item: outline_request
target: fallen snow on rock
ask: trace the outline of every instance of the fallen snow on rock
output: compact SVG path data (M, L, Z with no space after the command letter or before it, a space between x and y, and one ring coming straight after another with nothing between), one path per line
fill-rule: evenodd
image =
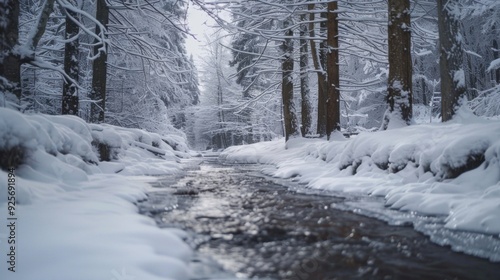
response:
M348 208L391 221L387 216L395 218L400 213L411 215L416 228L420 217L437 216L441 222L441 231L423 230L424 226L420 226L421 230L430 235L437 243L453 245L454 249L488 258L500 262L500 122L481 120L477 118L466 118L467 122L459 119L463 114L458 116L459 121L443 124L425 124L384 131L362 133L350 139L343 139L337 135L330 141L318 139L292 139L285 144L283 140L227 148L221 155L221 159L230 162L274 164L275 169L266 169L265 173L276 177L287 178L294 177L294 180L305 184L307 189L345 196L362 194L383 197L382 204L375 210L372 204L354 203ZM449 236L459 233L469 236L472 232L480 234L472 237L482 241L475 245L469 240L457 240ZM440 236L446 230L448 235Z
M188 157L185 140L177 135L164 136L135 129L128 129L107 125L88 124L75 116L24 115L10 109L0 108L0 150L3 164L11 151L20 165L14 166L15 184L15 226L14 235L6 231L9 172L0 169L0 219L3 225L0 231L0 246L2 254L0 268L0 279L80 279L84 280L93 279L190 279L189 264L192 252L182 239L183 233L174 229L159 229L151 218L139 214L135 202L145 199L151 182L156 179L149 175L172 174L180 171L179 157ZM105 162L100 160L99 143L108 149L110 161ZM10 252L10 246L15 246L15 263L9 263L10 257L4 252ZM15 237L15 244L7 242L11 236ZM12 266L15 272L9 271Z

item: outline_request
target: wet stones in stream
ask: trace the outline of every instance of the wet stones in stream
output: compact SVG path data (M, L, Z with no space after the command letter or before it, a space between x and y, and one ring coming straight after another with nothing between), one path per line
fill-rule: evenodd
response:
M336 210L330 207L332 203L342 203L342 199L333 197L299 194L271 182L242 167L229 167L203 164L200 170L190 171L175 184L163 185L165 191L150 195L151 200L176 199L163 204L157 201L157 205L176 205L165 210L152 213L161 227L178 227L191 233L190 244L201 253L214 259L227 270L241 277L265 279L315 280L330 279L500 279L500 265L481 259L454 252L448 248L435 245L426 237L409 227L390 226L383 222L348 212ZM205 275L196 279L218 279Z

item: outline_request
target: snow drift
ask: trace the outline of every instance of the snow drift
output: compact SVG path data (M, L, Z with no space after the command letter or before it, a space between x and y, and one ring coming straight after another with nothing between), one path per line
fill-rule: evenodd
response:
M172 174L180 171L179 157L188 157L185 141L177 134L164 136L135 129L129 129L103 124L88 124L75 116L24 115L11 109L0 108L0 154L1 158L0 185L0 219L7 222L8 168L12 168L15 175L16 219L15 244L7 244L7 237L3 228L0 237L1 252L7 252L8 246L15 245L16 259L14 272L7 270L6 254L1 257L0 279L122 279L189 279L188 263L191 256L191 250L182 240L182 235L179 230L159 229L152 219L139 214L135 202L145 199L149 184L155 178L147 175Z

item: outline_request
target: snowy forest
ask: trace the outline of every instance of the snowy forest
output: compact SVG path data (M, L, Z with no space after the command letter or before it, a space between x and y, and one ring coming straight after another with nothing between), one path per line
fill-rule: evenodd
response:
M230 145L263 141L277 137L329 137L333 131L341 131L345 134L396 127L405 124L445 121L451 119L458 105L466 102L476 115L491 117L498 115L495 98L498 94L499 77L498 58L497 10L499 5L496 1L387 1L255 1L214 1L213 10L230 10L230 20L216 17L223 30L211 38L212 48L208 54L207 69L218 69L207 76L211 82L201 103L204 109L207 105L213 108L214 128L203 128L204 134L218 137L210 143L217 148L224 148Z
M356 267L338 279L411 279L494 279L499 276L500 237L500 0L19 0L0 0L0 188L1 224L0 239L1 279L332 279L331 262ZM234 211L223 200L243 211L258 201L231 202L239 191L242 199L250 199L263 189L252 190L260 177L298 193L343 198L343 202L317 200L295 204L291 215L306 222L313 214L302 217L304 205L321 205L321 210L354 213L385 222L384 227L410 228L428 238L403 253L400 246L392 248L405 256L426 255L399 265L410 266L415 262L431 271L407 275L384 261L354 254L348 264L346 253L329 243L324 257L315 248L319 241L332 240L333 229L317 235L305 225L281 228L270 216L281 212L273 208L265 215L254 205L250 213L238 212L244 222L233 232L224 213ZM425 255L425 247L437 245L451 247L450 261L469 263L462 270L431 274L439 270L432 258L446 259L448 252ZM256 240L261 253L223 251L219 240L232 241L242 232ZM265 247L278 236L306 236L297 256L283 248ZM343 237L375 248L375 237L357 233L367 222L358 223ZM207 209L186 206L185 197L201 197L217 192ZM214 227L205 240L188 219L192 210L197 221ZM54 264L39 262L52 247ZM336 215L322 211L316 226ZM289 264L267 262L265 251L275 261L289 259ZM199 255L201 250L215 259L216 265ZM304 269L304 263L315 263L313 270ZM192 32L195 25L204 34ZM80 268L82 262L93 269Z
M493 117L499 114L496 102L500 80L498 41L498 1L477 1L333 1L329 2L299 1L216 1L212 2L162 1L28 1L4 1L2 15L15 15L5 19L2 34L4 62L2 66L2 106L16 109L24 113L71 114L93 123L107 123L124 127L141 128L151 132L163 132L170 124L184 131L193 147L219 149L238 144L266 141L280 137L324 137L339 129L346 134L407 124L449 120L459 104L466 103L477 116ZM193 54L186 53L185 38L191 36L186 20L189 5L204 9L219 27L210 26L209 38L197 38L207 41L198 70L193 61Z

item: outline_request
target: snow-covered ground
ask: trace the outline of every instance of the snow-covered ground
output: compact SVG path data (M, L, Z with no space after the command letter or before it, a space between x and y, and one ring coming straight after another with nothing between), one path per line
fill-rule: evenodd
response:
M334 135L331 141L316 139L292 139L286 144L281 140L227 148L221 155L221 159L228 162L268 164L275 167L263 170L266 174L281 178L293 178L300 190L319 192L324 194L351 197L346 203L337 207L381 218L393 224L412 224L417 229L429 235L437 243L451 246L456 250L487 258L500 262L500 121L486 121L462 109L454 122L413 125L408 127L376 132L365 132L347 140L341 135Z
M8 169L8 160L22 163L11 170L0 170L0 253L0 279L49 279L53 280L82 279L130 280L135 279L189 279L189 263L192 253L191 249L182 241L184 232L174 229L159 229L152 219L138 213L138 208L134 203L145 198L151 182L156 179L150 175L173 174L180 171L179 157L188 157L184 137L173 128L167 137L134 129L127 129L106 125L88 124L74 116L23 115L10 109L0 108L0 150L3 169ZM97 148L99 143L109 146L109 162L100 161Z
M114 280L149 279L190 279L190 262L193 252L183 241L185 233L176 229L159 229L153 220L138 213L136 202L145 199L155 175L175 174L181 171L180 157L189 157L183 134L173 129L166 136L107 125L87 124L78 118L70 116L24 115L10 109L0 108L0 197L0 249L1 253L0 279L110 279ZM335 136L331 142L319 139L293 139L286 144L281 140L229 148L220 156L227 161L270 164L276 167L263 170L268 174L282 178L293 178L303 190L358 198L337 207L381 218L395 224L412 223L415 228L428 234L438 243L451 245L458 250L500 261L500 121L486 121L462 112L457 121L445 124L423 124L381 132L363 133L351 139ZM101 161L98 146L107 147L109 161ZM9 160L14 170L7 170Z

